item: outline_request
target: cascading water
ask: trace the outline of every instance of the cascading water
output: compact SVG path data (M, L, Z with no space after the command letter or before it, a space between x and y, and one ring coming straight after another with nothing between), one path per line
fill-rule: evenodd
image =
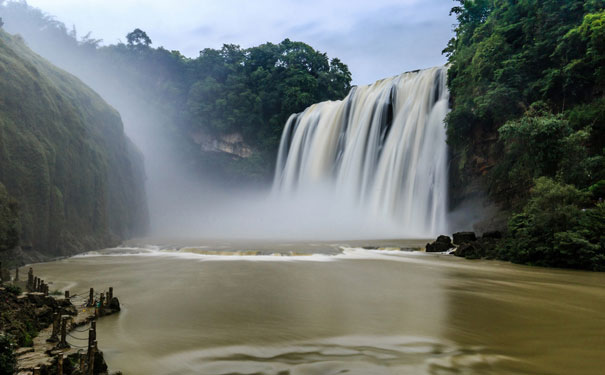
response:
M319 103L291 116L285 126L280 144L273 188L275 194L292 199L303 196L311 196L320 190L329 194L334 204L353 206L361 210L367 223L381 223L388 219L395 223L399 235L418 236L429 236L446 231L447 187L447 151L444 119L448 111L449 94L446 85L446 67L438 67L385 79L368 86L354 87L344 100Z

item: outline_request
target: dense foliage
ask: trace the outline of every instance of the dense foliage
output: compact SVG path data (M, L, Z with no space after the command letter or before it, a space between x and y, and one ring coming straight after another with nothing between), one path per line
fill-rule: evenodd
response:
M18 204L16 200L9 195L2 183L0 183L0 251L12 249L19 244L19 227L20 229L18 214Z
M12 374L15 372L17 363L15 355L13 351L15 345L9 336L4 334L0 334L0 374Z
M211 165L233 174L247 174L266 179L272 173L281 131L288 117L319 101L341 99L347 94L350 88L351 75L346 65L336 58L331 59L304 43L286 39L279 44L267 43L247 49L229 43L218 49L204 48L196 58L187 58L177 51L170 51L162 47L152 48L153 41L144 31L137 29L127 35L125 43L103 46L89 34L79 39L75 30L69 30L61 23L24 3L1 1L0 12L6 23L6 29L20 34L34 50L54 63L75 74L105 97L125 96L146 113L152 113L150 121L158 122L158 128L178 146L168 152L179 152L190 169ZM200 139L217 140L235 134L243 140L243 146L252 151L245 155L236 153L224 155L200 144ZM121 108L118 103L113 103L126 118L127 108Z
M69 254L86 249L106 247L143 230L146 223L146 209L142 163L134 148L125 137L119 115L96 94L74 77L56 68L27 48L21 39L0 30L0 151L0 250L13 247L17 242L48 254Z
M448 140L454 152L454 185L462 186L474 176L484 175L492 197L505 208L513 212L500 256L517 262L574 268L603 269L605 252L602 223L605 176L605 3L601 0L529 0L519 1L497 0L459 0L460 5L452 9L459 23L455 30L456 34L444 51L449 56L450 66L448 81L452 96L453 108L447 119Z
M500 246L501 257L517 262L536 265L588 269L605 271L605 202L591 203L591 194L581 191L574 186L558 182L545 177L537 179L529 200L522 210L511 218L509 225L509 234Z

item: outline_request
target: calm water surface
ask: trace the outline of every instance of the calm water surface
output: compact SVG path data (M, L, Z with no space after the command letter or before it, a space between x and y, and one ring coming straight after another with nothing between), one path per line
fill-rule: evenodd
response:
M563 374L605 374L605 274L532 268L491 261L469 261L449 256L400 251L367 250L347 247L342 253L334 244L275 244L243 246L214 242L173 251L170 246L141 248L137 245L34 266L37 275L54 282L50 289L68 288L74 293L86 293L89 287L105 289L112 285L123 306L121 314L101 319L98 323L98 341L111 369L129 374ZM419 241L386 241L381 246L416 247Z

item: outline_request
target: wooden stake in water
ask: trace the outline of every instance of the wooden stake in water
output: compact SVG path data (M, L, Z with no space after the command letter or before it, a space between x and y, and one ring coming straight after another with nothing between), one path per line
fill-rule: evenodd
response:
M30 267L28 273L28 282L27 287L28 291L32 291L33 287L33 283L34 277L33 272L33 268Z
M63 375L63 354L61 353L58 354L57 363L57 375Z
M89 355L90 355L92 347L96 339L96 329L91 325L90 329L89 330L88 347L88 351Z
M13 280L18 281L19 281L19 268L17 265L15 268L15 279Z
M89 294L88 307L93 307L94 305L94 289L92 288L90 288Z
M61 338L60 345L58 345L62 348L69 348L69 345L66 340L67 328L67 326L68 316L63 316L61 320Z
M52 332L50 338L46 341L51 342L55 342L59 341L58 337L59 331L60 321L60 317L58 313L54 313L53 316L53 323Z
M90 375L94 375L94 360L96 349L97 344L96 339L91 347L89 357L88 374Z
M85 374L86 356L84 353L80 353L80 372L81 374Z

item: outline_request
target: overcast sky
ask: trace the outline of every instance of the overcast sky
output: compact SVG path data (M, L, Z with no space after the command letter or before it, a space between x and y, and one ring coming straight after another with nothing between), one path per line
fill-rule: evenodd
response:
M137 27L147 32L156 47L162 46L170 50L178 50L188 57L196 57L202 48L219 48L225 43L237 44L243 47L251 47L268 41L277 43L286 38L307 43L319 51L327 52L329 57L338 57L348 65L353 75L353 84L365 84L407 71L445 64L445 57L440 54L452 34L453 17L448 16L454 0L220 0L28 0L29 4L55 16L69 27L74 24L80 36L92 30L92 37L103 39L105 45L125 40L125 35Z

